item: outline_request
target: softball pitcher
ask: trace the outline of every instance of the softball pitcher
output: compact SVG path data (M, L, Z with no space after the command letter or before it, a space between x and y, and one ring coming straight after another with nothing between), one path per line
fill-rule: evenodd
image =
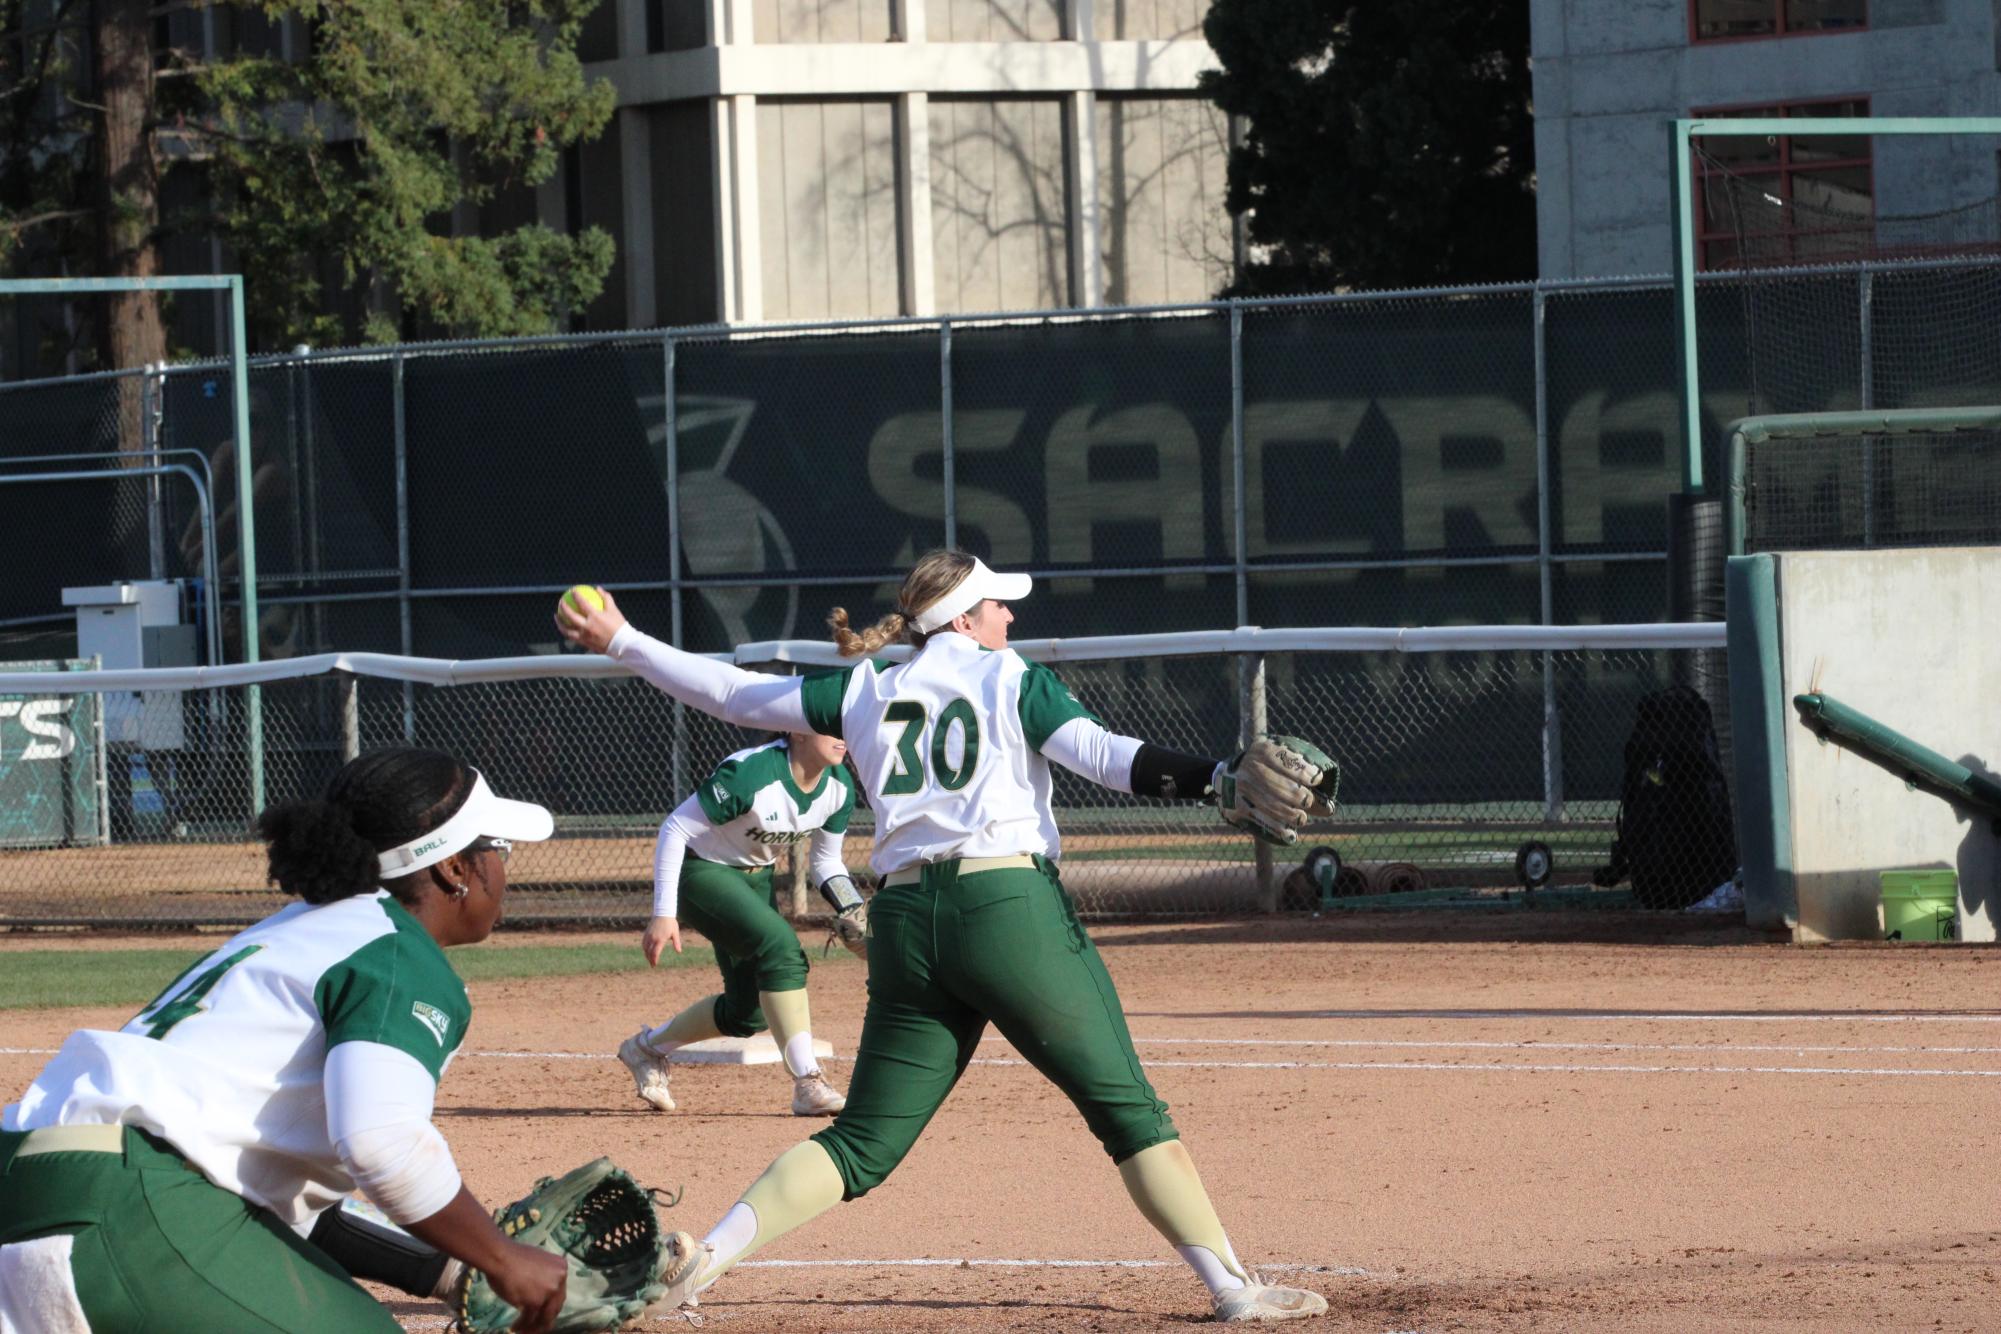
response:
M1233 762L1185 755L1108 732L1048 670L1007 649L1008 603L1030 592L1027 575L997 575L968 553L938 550L920 559L900 589L899 611L858 635L838 608L829 620L843 656L860 656L902 637L918 650L901 666L880 659L800 678L759 675L673 649L636 631L611 602L588 614L562 606L556 623L569 639L622 661L675 699L741 725L845 738L878 823L872 864L883 886L869 904L869 1003L845 1107L831 1126L778 1157L701 1242L677 1236L668 1300L687 1300L759 1248L839 1202L864 1195L894 1170L963 1072L989 1022L1072 1100L1117 1167L1135 1204L1207 1284L1217 1320L1295 1319L1327 1309L1318 1293L1264 1284L1238 1261L1175 1128L1137 1059L1112 981L1058 879L1059 835L1051 812L1051 760L1113 790L1164 798L1215 795L1227 819L1283 839L1316 807L1324 771L1299 753L1262 740Z
M680 921L684 918L713 943L724 991L699 1000L662 1025L642 1029L622 1043L617 1055L634 1078L637 1096L664 1112L676 1109L669 1087L669 1055L684 1044L724 1035L743 1038L770 1028L793 1084L791 1111L794 1116L833 1116L845 1102L824 1076L814 1055L806 987L809 964L796 933L776 908L773 868L780 848L811 840L811 875L830 902L854 904L837 923L859 947L861 902L842 860L842 842L854 805L853 783L841 761L847 747L839 738L802 733L732 754L661 825L655 851L653 916L640 942L650 964L656 964L667 946L681 950Z
M485 939L501 915L510 842L548 838L553 820L544 808L495 796L479 773L442 752L399 747L365 754L342 767L323 799L272 808L258 818L273 880L299 901L242 932L192 966L119 1031L74 1032L0 1121L0 1329L24 1331L398 1331L399 1323L349 1276L375 1277L423 1293L448 1287L443 1254L485 1271L497 1291L525 1314L519 1330L546 1330L563 1303L567 1269L561 1257L506 1239L466 1187L431 1117L436 1085L466 1035L471 1004L442 947ZM392 1229L349 1225L339 1203L357 1189L425 1246Z

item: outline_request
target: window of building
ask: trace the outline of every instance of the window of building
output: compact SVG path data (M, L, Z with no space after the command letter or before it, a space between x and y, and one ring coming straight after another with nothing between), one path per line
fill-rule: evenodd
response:
M1832 261L1867 254L1874 242L1875 211L1871 136L1848 134L1696 137L1696 204L1698 263L1703 270ZM1814 119L1869 116L1867 98L1697 112L1702 119L1749 118Z
M1691 0L1691 26L1693 39L1697 42L1785 36L1857 30L1867 27L1867 0Z

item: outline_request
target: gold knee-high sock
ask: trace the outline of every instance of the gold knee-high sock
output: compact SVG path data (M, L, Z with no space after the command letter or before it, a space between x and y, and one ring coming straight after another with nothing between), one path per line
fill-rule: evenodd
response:
M1180 1141L1168 1141L1148 1148L1119 1164L1119 1171L1132 1199L1146 1218L1178 1250L1192 1247L1205 1249L1225 1272L1247 1282L1248 1275L1236 1258L1190 1156Z
M823 1147L813 1140L803 1141L779 1156L750 1187L707 1239L717 1247L716 1268L705 1279L703 1287L774 1239L807 1222L842 1200L846 1190L839 1172ZM743 1239L745 1231L751 1232L747 1244ZM743 1226L754 1222L754 1232ZM747 1210L751 1219L741 1217Z
M718 996L710 995L690 1005L662 1027L654 1030L648 1035L648 1043L663 1052L694 1042L721 1036L713 1014Z
M759 1003L789 1073L795 1078L818 1069L817 1062L813 1060L810 1045L804 1051L804 1068L797 1068L798 1054L790 1050L792 1038L803 1034L810 1035L809 1006L806 989L759 993Z

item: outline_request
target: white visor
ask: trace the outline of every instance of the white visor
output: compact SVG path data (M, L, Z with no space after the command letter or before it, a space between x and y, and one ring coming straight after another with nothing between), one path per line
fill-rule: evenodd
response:
M501 798L492 793L483 776L475 769L473 787L460 809L441 826L405 844L378 853L381 879L392 879L432 866L461 851L483 836L518 842L546 841L554 830L551 812L536 804Z
M947 624L957 616L976 607L984 600L1013 601L1026 597L1031 590L1032 580L1027 574L997 574L975 557L973 568L951 591L916 613L911 622L919 633L930 633Z

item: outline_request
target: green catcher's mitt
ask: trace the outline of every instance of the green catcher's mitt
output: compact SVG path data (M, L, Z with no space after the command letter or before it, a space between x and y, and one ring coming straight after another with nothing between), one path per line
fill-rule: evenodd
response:
M1270 844L1284 847L1297 841L1299 827L1310 814L1331 815L1340 773L1338 765L1315 745L1294 736L1260 737L1223 768L1213 794L1225 822Z
M495 1212L495 1221L511 1239L566 1257L569 1269L564 1304L552 1330L557 1334L614 1330L635 1318L666 1292L657 1280L666 1244L650 1193L607 1158L601 1157L558 1178L542 1178L528 1195ZM483 1272L468 1269L457 1294L458 1328L469 1334L498 1334L511 1328L521 1313L494 1293Z

